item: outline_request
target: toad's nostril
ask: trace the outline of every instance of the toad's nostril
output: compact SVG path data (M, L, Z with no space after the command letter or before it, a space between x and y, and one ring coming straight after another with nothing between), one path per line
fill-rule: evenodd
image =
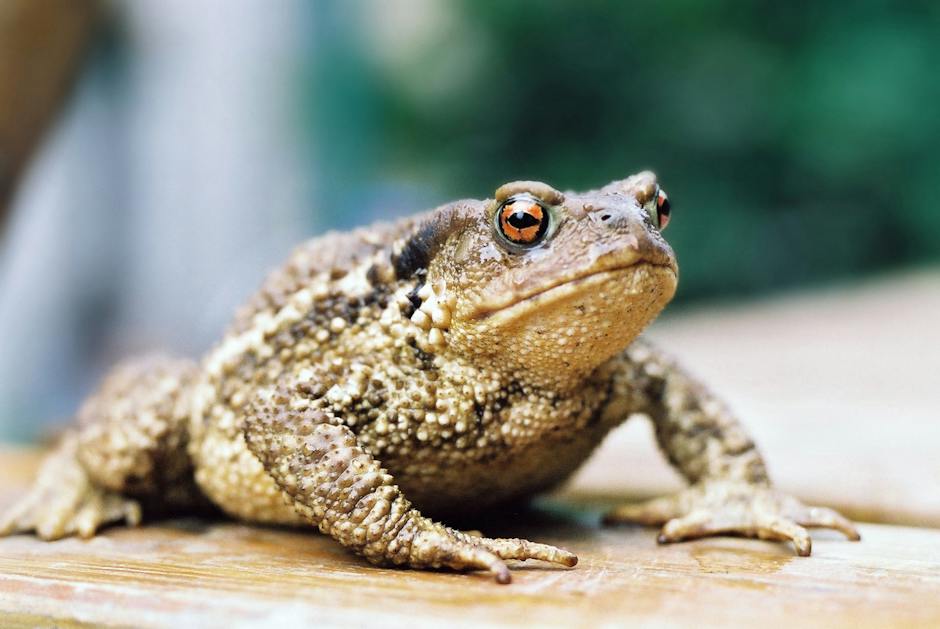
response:
M612 215L608 214L604 214L600 217L602 221L606 221L610 219Z

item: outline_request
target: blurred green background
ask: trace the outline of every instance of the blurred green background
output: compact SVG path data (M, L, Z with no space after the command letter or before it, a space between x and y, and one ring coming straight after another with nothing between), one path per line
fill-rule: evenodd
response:
M649 1L245 0L111 0L71 99L22 184L0 247L0 327L6 336L0 358L0 439L34 440L50 421L66 420L108 367L121 356L155 348L197 356L218 340L230 316L296 243L322 232L415 212L458 197L487 197L506 180L539 179L563 190L595 187L646 168L656 171L675 208L668 236L681 262L680 308L715 299L741 298L804 286L824 286L940 259L940 114L940 4L933 2Z
M370 14L362 4L320 3L318 46L307 95L311 124L325 175L324 208L336 224L355 224L360 195L377 181L399 181L434 192L434 198L489 195L501 182L525 178L542 179L567 190L594 187L644 168L656 170L676 209L668 237L677 250L683 275L678 300L748 294L857 275L937 258L940 253L940 212L935 205L940 184L940 4L932 2L765 2L465 1L451 4L409 3L424 14Z

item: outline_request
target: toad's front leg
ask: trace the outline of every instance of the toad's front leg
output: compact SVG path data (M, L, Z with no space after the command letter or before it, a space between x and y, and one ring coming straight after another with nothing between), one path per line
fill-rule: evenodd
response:
M449 568L459 570L487 570L501 583L511 582L510 572L504 560L536 559L571 567L577 563L577 557L568 551L520 539L494 539L472 535L452 529L425 517L411 505L379 462L360 446L354 433L329 413L308 408L290 391L283 388L269 399L253 405L245 427L246 440L250 448L282 489L293 499L295 509L323 532L374 563L407 566L413 568Z
M610 364L613 396L605 412L614 413L637 409L647 413L653 419L659 444L671 462L690 483L690 487L674 495L654 499L645 503L624 505L609 512L604 520L609 523L634 522L663 526L658 541L665 543L721 534L733 534L792 542L798 554L805 556L811 554L811 539L806 528L828 528L837 530L853 541L861 538L852 523L832 509L808 506L771 486L764 463L753 442L724 405L710 394L707 389L648 344L639 342Z

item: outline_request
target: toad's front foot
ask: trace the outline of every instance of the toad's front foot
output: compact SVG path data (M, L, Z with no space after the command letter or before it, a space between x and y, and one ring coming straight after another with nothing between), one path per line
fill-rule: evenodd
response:
M415 568L435 568L446 567L458 570L484 570L490 572L499 584L511 583L511 573L504 560L523 560L534 559L570 567L576 566L578 559L573 553L552 546L513 538L489 538L457 531L439 524L434 524L421 528L413 538L408 563Z
M608 524L632 522L650 525L663 525L658 542L669 543L722 534L733 534L770 540L791 541L800 557L811 555L812 543L806 528L826 528L841 531L849 540L858 541L860 536L854 525L839 513L829 508L806 506L795 498L769 487L733 481L705 481L672 495L653 499L644 503L621 506L608 513L603 521Z
M137 502L119 494L105 490L93 484L76 458L77 439L70 433L43 464L37 481L26 496L0 516L0 537L18 533L35 532L38 537L47 540L53 540L72 535L91 538L102 525L123 520L130 525L136 525L142 516Z

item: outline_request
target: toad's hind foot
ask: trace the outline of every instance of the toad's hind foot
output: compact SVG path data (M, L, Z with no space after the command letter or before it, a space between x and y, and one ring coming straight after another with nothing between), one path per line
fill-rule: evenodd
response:
M798 555L805 556L811 555L812 543L807 528L826 528L839 531L853 542L861 538L854 525L837 511L823 507L808 507L793 497L766 486L729 481L705 481L671 496L659 497L644 503L618 507L605 516L605 524L632 522L650 525L663 525L658 542L668 543L724 534L739 535L763 539L792 542Z
M123 521L132 526L137 525L141 518L141 509L137 502L120 494L103 489L93 484L76 458L77 438L72 433L66 435L58 447L43 464L38 479L27 495L0 517L0 536L31 532L45 540L54 540L73 535L77 535L85 538L92 537L98 529L107 524Z

